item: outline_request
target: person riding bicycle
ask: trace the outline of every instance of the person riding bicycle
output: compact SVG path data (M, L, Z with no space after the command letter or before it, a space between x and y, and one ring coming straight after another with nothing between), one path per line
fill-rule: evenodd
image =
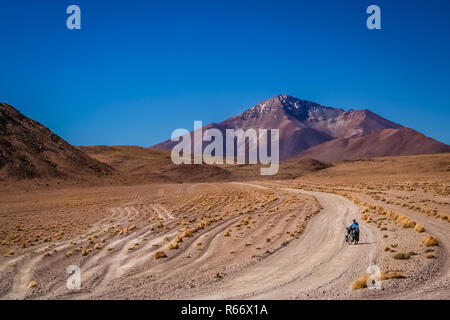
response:
M350 233L353 229L355 232L355 239L357 244L359 241L359 225L355 218L354 220L353 218L353 223L350 225L348 229L348 233Z

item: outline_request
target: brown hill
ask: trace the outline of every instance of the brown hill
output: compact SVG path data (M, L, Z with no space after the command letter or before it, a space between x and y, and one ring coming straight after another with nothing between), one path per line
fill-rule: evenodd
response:
M135 146L80 146L78 148L91 157L107 164L121 172L123 182L134 183L159 182L197 182L220 181L235 181L269 179L286 179L295 178L311 172L316 172L330 166L319 161L310 159L296 159L281 163L278 174L271 176L260 176L260 169L261 165L210 165L203 164L199 165L174 165L171 160L170 151L147 148L143 148Z
M353 110L345 111L341 109L323 106L313 102L302 100L286 95L280 95L264 101L238 115L219 123L214 123L207 125L203 129L216 128L224 133L226 129L247 129L251 128L280 129L280 160L287 160L312 147L337 138L344 138L357 137L373 133L388 128L402 128L397 124L385 119L368 110ZM160 149L171 149L177 143L169 140L152 147ZM208 144L204 143L203 147Z
M450 152L450 146L429 138L418 132L406 127L398 129L387 129L367 135L356 137L334 139L308 149L300 154L298 158L313 158L321 161L338 162L344 160L352 160L377 157L428 154L441 153Z
M65 141L61 138L39 123L25 116L11 106L5 103L0 103L0 180L18 180L32 178L76 178L94 176L96 177L108 175L114 172L112 168L91 158Z

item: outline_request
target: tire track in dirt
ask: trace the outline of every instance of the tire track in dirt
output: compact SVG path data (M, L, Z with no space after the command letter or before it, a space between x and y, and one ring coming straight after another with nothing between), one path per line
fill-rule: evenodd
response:
M369 227L361 225L361 233L365 237L361 240L369 244L354 246L349 246L344 243L345 226L350 224L351 219L359 216L360 208L345 198L337 195L286 188L280 188L284 191L312 195L319 201L323 208L308 224L303 235L291 245L281 249L258 264L252 266L232 277L223 281L220 287L212 291L194 297L200 299L282 299L315 296L319 298L334 296L342 296L348 293L349 284L367 268L375 258L379 248L376 243L379 238L378 232ZM247 184L261 189L265 186Z

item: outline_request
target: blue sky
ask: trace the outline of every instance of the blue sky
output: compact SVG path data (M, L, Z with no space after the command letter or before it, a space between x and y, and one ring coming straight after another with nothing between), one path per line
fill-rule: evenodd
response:
M30 1L0 1L0 101L9 103L28 116L42 123L71 143L77 145L105 144L109 145L128 144L146 146L168 139L173 130L180 127L192 129L194 119L205 123L222 121L265 99L283 93L335 107L347 109L367 108L391 120L412 128L441 141L450 143L450 17L450 1L359 1L355 0L267 1L234 0L220 1L137 1L60 0ZM80 5L82 15L82 30L71 31L66 28L66 7L72 4ZM366 9L371 3L381 7L382 30L366 29Z

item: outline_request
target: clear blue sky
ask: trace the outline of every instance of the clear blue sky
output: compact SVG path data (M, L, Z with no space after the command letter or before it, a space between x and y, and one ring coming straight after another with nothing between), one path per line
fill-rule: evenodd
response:
M180 127L191 129L195 120L203 120L204 124L224 120L265 99L283 93L327 105L346 109L367 108L385 117L450 144L450 1L381 1L321 0L289 1L211 0L205 1L65 0L25 1L0 1L0 100L16 107L28 116L42 123L71 143L77 145L104 144L108 145L125 144L148 146L169 138L172 130ZM71 4L80 5L82 13L82 31L71 31L66 28L66 7ZM381 7L382 31L366 29L366 9L372 3Z

